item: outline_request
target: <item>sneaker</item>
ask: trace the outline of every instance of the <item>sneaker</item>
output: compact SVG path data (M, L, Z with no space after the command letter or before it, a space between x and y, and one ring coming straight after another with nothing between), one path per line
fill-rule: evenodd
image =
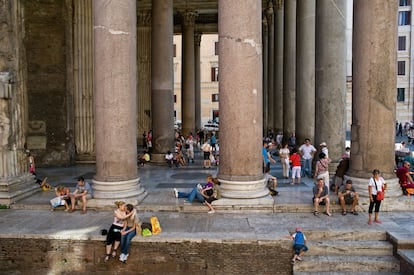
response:
M123 260L124 262L127 261L129 254L125 254Z
M208 211L208 214L212 214L215 213L215 210L212 210Z
M125 254L121 253L119 257L119 261L123 262L125 257Z
M174 191L174 195L177 199L178 197L178 191L175 187L173 191Z

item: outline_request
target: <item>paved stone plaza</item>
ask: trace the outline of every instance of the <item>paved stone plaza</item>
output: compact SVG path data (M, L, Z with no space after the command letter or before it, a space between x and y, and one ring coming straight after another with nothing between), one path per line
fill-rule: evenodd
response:
M282 179L280 163L272 165L271 173L279 178L279 195L273 198L275 202L274 211L245 211L219 210L214 214L207 214L207 207L197 202L190 204L184 203L184 199L175 199L172 190L173 186L183 191L192 188L197 182L204 182L207 174L216 174L217 169L201 169L202 161L199 155L194 163L187 167L172 168L149 165L139 168L140 181L149 194L138 206L140 218L148 222L151 215L157 215L164 231L160 234L149 239L154 242L200 242L204 240L222 242L232 241L236 243L269 241L291 243L285 237L297 227L301 226L309 239L320 238L320 234L333 235L329 238L336 238L338 234L354 234L363 238L379 232L388 232L388 236L402 243L414 245L414 241L409 232L414 232L414 213L405 211L397 212L380 212L380 218L384 223L380 225L368 225L364 207L359 207L360 212L358 216L350 215L342 216L337 205L332 206L334 211L332 218L325 215L316 218L312 213L311 198L312 179L305 178L300 185L291 186L288 180ZM113 219L110 209L97 210L92 208L83 216L80 211L70 213L59 210L50 212L48 202L54 195L53 191L40 192L13 205L11 209L0 211L0 238L39 238L65 240L104 240L99 230L108 228ZM73 188L76 183L76 176L83 175L88 181L94 176L94 165L63 168L38 168L38 174L42 177L48 177L52 185L64 184ZM133 242L145 242L149 240L142 237L135 237Z

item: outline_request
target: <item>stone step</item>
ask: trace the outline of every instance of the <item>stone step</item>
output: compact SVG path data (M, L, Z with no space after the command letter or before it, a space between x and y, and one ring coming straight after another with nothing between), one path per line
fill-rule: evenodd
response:
M401 273L399 272L352 272L354 271L350 272L303 272L299 271L297 272L293 272L293 275L401 275Z
M380 241L376 240L370 241L350 241L334 240L332 241L308 241L307 245L309 249L306 254L307 256L320 255L325 255L340 256L340 255L347 256L345 255L355 256L359 255L364 256L393 256L393 248L392 244L387 241Z
M357 241L361 240L368 241L383 241L387 240L386 231L376 230L352 231L346 230L327 229L325 230L319 230L309 231L305 230L304 232L308 241L332 241L336 240L349 241Z
M394 256L305 256L303 261L296 263L293 267L294 272L298 271L313 272L352 272L352 274L359 272L400 272L400 263Z

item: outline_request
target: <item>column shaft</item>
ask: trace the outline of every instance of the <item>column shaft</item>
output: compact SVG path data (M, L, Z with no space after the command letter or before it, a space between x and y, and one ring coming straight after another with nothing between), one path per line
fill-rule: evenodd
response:
M333 1L317 0L316 33L316 98L315 107L316 111L315 116L315 144L322 142L326 142L329 148L329 157L336 163L341 157L345 148L345 141L346 119L345 115L346 93L346 0Z
M142 146L144 145L142 137L143 131L148 132L151 128L151 98L152 100L151 91L151 11L140 11L137 15L137 92L137 132L138 144Z
M194 42L195 36L194 32L195 22L196 13L192 11L185 11L182 15L183 20L182 43L182 65L183 63L182 70L182 132L185 136L191 133L195 134L195 75L194 71L195 65L195 61Z
M74 136L76 147L76 156L77 160L88 161L92 161L95 156L95 130L93 108L94 108L93 87L93 50L92 11L92 0L76 0L74 6L73 46L74 48L74 76L73 94Z
M315 0L298 0L297 5L297 43L296 52L297 52L296 67L296 133L299 143L303 142L307 138L313 140L315 127Z
M353 104L351 134L351 158L349 175L364 178L371 177L372 169L379 169L386 178L395 177L394 170L395 111L396 95L395 97L396 83L396 29L397 1L354 1L353 34L353 79L352 100Z
M263 109L263 132L267 134L268 124L268 110L269 106L268 95L268 89L269 75L268 66L269 62L268 55L268 45L269 47L268 38L268 23L267 18L268 17L264 16L262 22L262 35L263 51L262 49L263 55Z
M219 1L219 25L220 77L220 166L218 176L222 184L221 188L223 198L240 199L242 203L246 203L246 198L252 199L265 197L269 194L265 187L262 171L262 158L261 154L262 138L262 72L261 17L261 1L251 0L240 1L236 0ZM220 199L217 203L223 203Z
M139 189L137 173L136 117L136 4L136 0L114 1L109 2L94 0L94 48L95 52L94 65L94 76L96 139L96 174L93 181L94 197L101 200L119 198L135 198L144 191Z
M274 42L275 44L274 37L274 11L272 1L268 1L268 6L266 11L268 30L268 75L272 77L268 77L268 107L267 128L274 128L274 77L273 79L274 73L275 64L274 55Z
M284 27L284 59L283 66L284 64L283 85L283 125L284 137L289 137L291 133L295 131L296 105L296 30L296 12L297 0L290 0L285 2Z
M195 125L196 129L201 129L202 125L201 124L201 80L200 69L201 71L200 62L200 46L202 35L201 33L196 33L195 36L195 45L194 43L195 51L195 70L194 68L195 76Z
M274 45L275 51L274 57L275 61L274 62L275 66L274 71L274 112L273 114L274 126L277 131L276 132L283 129L283 67L284 62L283 58L284 30L284 7L283 0L274 0L275 2L274 6L275 14L274 19L275 29L275 33L274 37L275 41Z
M174 144L174 126L173 77L173 0L158 0L153 2L152 11L152 25L151 58L152 62L151 71L152 98L151 105L151 112L153 132L153 145L152 160L159 162L164 162L164 155L167 151L172 149Z

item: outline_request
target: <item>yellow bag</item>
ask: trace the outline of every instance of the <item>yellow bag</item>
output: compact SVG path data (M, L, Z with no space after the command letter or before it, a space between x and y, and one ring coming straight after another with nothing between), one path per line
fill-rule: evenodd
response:
M151 224L152 228L152 234L155 235L161 233L162 231L158 218L156 216L152 216L150 219Z

